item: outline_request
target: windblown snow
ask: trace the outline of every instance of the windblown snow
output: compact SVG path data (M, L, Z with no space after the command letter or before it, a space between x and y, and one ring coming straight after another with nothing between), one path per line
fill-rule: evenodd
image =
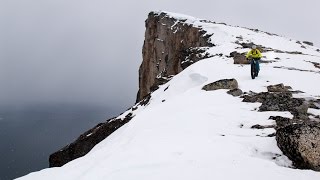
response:
M205 91L201 90L204 85L222 79L235 78L239 84L239 88L246 92L252 91L257 92L267 91L266 86L281 83L291 86L295 90L299 90L305 92L295 95L300 97L313 98L320 98L320 88L317 84L320 80L320 69L315 67L313 63L320 63L320 54L315 47L305 44L301 45L295 40L263 32L221 24L208 23L192 17L166 12L171 16L177 19L183 19L187 23L204 29L209 34L213 34L211 40L215 46L208 50L212 55L223 53L223 56L215 56L198 62L190 66L152 94L149 104L145 106L139 106L134 113L134 118L92 149L90 153L59 168L50 168L19 178L19 180L54 180L58 179L79 180L107 180L126 180L130 179L149 180L179 179L188 180L200 179L205 180L219 179L228 180L242 179L251 180L289 179L294 180L320 180L320 172L291 168L291 162L278 148L274 137L267 137L276 131L272 128L264 129L250 129L254 124L269 125L276 123L268 117L279 115L285 117L293 117L289 112L258 112L259 103L244 103L240 97L234 97L226 93L227 90ZM263 60L273 62L261 64L261 70L259 76L253 81L250 76L250 67L246 65L235 65L229 55L233 51L244 52L250 49L241 49L238 43L239 39L246 43L252 42L259 45L283 51L282 53L271 51L263 54ZM319 110L309 109L315 114L320 114ZM301 54L295 54L289 52L301 52ZM125 116L128 112L121 115Z

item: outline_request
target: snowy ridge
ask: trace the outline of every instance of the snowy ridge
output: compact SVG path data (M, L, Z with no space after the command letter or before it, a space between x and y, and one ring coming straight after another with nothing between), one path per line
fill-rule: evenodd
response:
M198 62L190 66L151 94L151 99L147 105L135 107L133 119L96 146L86 155L71 162L60 168L52 168L29 174L19 179L23 180L64 179L73 180L96 179L124 180L131 179L149 180L178 179L190 180L201 179L217 179L232 180L236 179L257 180L283 179L298 180L315 180L320 178L320 173L314 171L293 169L291 162L278 148L274 137L267 136L276 131L272 128L262 129L251 129L250 127L256 124L269 125L276 123L268 117L279 115L285 117L293 117L289 112L257 112L260 103L244 103L241 98L232 96L226 93L226 90L203 91L202 87L207 84L222 79L235 78L239 84L239 88L246 92L252 91L257 92L267 91L266 86L281 83L291 86L295 90L304 91L296 96L310 98L320 98L320 87L314 84L320 81L320 70L313 63L320 63L320 54L315 47L303 44L303 48L297 41L263 32L220 24L208 23L192 17L165 12L176 19L184 19L186 23L201 27L209 34L213 34L210 41L216 45L208 50L211 55L222 54ZM252 81L249 72L249 66L233 64L233 59L229 56L232 51L245 52L250 50L241 46L241 42L247 43L252 42L258 45L274 49L263 54L264 59L273 63L261 64L261 71L258 78ZM308 109L315 114L320 114L317 109ZM129 113L129 110L119 117L123 117ZM301 54L289 53L291 52L301 52Z

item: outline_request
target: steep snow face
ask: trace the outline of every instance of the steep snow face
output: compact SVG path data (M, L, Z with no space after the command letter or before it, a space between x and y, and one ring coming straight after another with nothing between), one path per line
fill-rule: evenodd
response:
M309 170L300 170L291 168L291 163L277 147L275 138L267 136L276 131L272 128L259 130L250 128L254 124L269 125L276 123L268 118L277 115L285 117L293 117L289 112L258 112L259 103L244 103L241 98L232 96L226 93L226 90L206 91L201 90L204 85L221 79L234 78L238 81L240 89L244 91L253 91L257 92L266 91L266 86L279 83L289 85L295 90L299 90L305 92L295 95L300 97L313 98L320 98L320 86L316 85L320 80L320 70L312 63L320 63L320 54L315 47L304 45L305 49L294 40L258 31L218 24L206 23L195 18L177 14L169 13L172 17L183 19L196 26L201 26L209 33L213 33L212 40L216 46L208 50L213 55L222 53L222 56L216 56L195 63L176 76L153 93L147 106L138 108L133 119L95 147L85 156L69 163L60 168L52 168L29 174L19 179L23 180L64 179L72 180L89 179L108 179L113 180L136 179L145 180L182 179L186 180L203 179L219 179L232 180L236 179L257 180L283 179L300 180L304 179L315 180L320 178L320 173ZM238 44L239 39L244 42L250 42L282 51L283 53L272 51L263 54L265 60L274 62L262 64L259 76L253 81L250 76L250 67L246 65L233 65L233 59L228 57L231 51L248 51ZM301 52L303 54L289 54L295 51Z

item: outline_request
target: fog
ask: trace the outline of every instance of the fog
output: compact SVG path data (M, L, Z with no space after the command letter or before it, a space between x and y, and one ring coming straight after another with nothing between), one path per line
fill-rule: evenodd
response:
M187 1L183 0L174 1L170 0L154 1L142 0L138 1L120 0L114 1L88 0L0 0L0 105L4 106L17 105L27 105L37 103L69 103L104 104L124 108L134 103L138 86L138 69L142 59L141 51L144 37L144 22L148 13L153 10L164 10L188 14L197 17L230 24L255 28L291 37L295 39L313 41L316 45L320 45L320 26L318 22L320 2L315 0L302 1L278 0L261 1L247 0L226 0L222 1L208 0Z

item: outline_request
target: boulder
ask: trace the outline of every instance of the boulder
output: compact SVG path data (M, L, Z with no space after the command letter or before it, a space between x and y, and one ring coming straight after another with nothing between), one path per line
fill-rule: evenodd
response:
M210 91L221 89L231 89L231 90L239 88L238 87L238 82L234 79L222 79L206 85L202 88L203 90Z
M287 125L277 130L276 135L277 145L282 151L293 163L295 167L302 169L311 169L316 171L320 171L320 123L310 122L309 123L303 122L305 123Z
M246 58L244 53L241 54L235 51L231 53L230 52L230 57L233 57L234 61L234 64L249 64L249 62Z
M232 89L226 92L229 94L233 96L241 96L243 93L241 89L235 88L237 89Z
M292 88L289 86L284 86L284 84L282 83L280 84L279 84L267 86L268 92L285 92L290 91L288 90Z

